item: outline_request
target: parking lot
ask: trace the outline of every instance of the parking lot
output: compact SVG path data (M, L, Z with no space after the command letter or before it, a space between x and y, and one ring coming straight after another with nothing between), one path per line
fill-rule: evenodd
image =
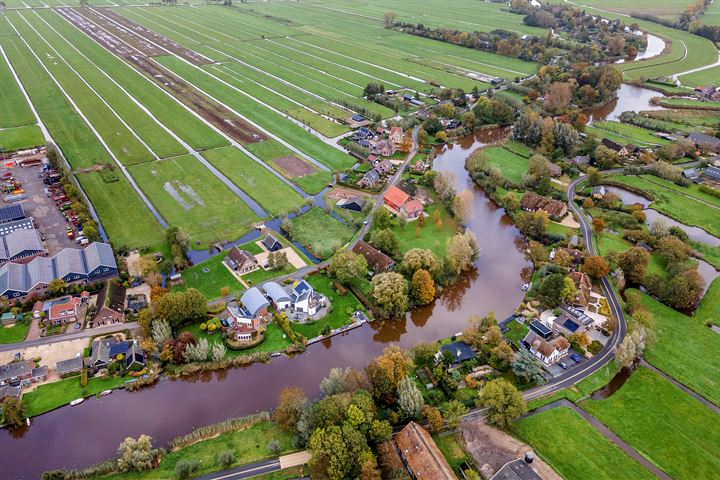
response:
M23 167L17 166L10 169L3 169L2 173L8 171L13 174L28 197L20 202L25 211L26 216L34 218L36 227L44 237L45 246L50 257L64 248L71 247L79 248L76 242L67 236L67 227L72 225L63 215L54 201L45 194L46 186L38 175L41 167Z
M553 378L558 376L564 373L568 370L572 370L576 366L585 362L588 360L585 356L571 349L567 355L554 364L543 367L550 373ZM560 365L561 363L566 367L564 368Z

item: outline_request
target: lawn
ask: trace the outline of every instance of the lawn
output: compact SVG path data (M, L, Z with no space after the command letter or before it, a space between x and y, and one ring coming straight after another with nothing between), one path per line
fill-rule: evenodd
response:
M322 259L328 258L338 249L349 242L353 235L352 229L331 216L319 207L314 207L307 212L297 217L292 220L292 239L305 246L316 257Z
M0 129L0 147L5 151L10 151L21 150L31 148L45 144L45 140L40 129L37 125L28 125L24 126L6 129Z
M116 388L132 378L130 377L89 378L87 387L83 388L80 384L80 377L78 376L51 383L41 385L32 391L28 393L23 394L22 398L29 417L35 416L66 405L73 400L83 397L89 397L97 394L105 390Z
M259 352L281 352L291 345L290 340L286 338L285 334L281 328L273 322L267 325L263 342L251 348L243 350L234 350L227 347L226 356L233 357L248 355ZM200 323L195 323L184 326L181 331L191 332L196 339L206 338L211 346L220 343L225 343L219 330L212 333L204 332L200 329ZM218 320L214 320L219 327Z
M302 197L293 189L260 164L251 159L240 150L233 147L227 147L203 152L203 156L229 179L261 205L267 211L273 215L279 215L290 212L304 204Z
M172 291L181 291L191 288L195 288L208 299L213 299L220 296L220 289L224 287L230 288L230 293L236 293L244 288L225 266L223 261L226 256L226 252L216 255L205 261L191 267L182 272L184 283L172 287Z
M0 54L0 89L4 93L0 98L0 129L23 126L35 123L35 118L26 101L5 59ZM3 145L3 143L0 136L0 145Z
M130 171L140 187L169 224L182 227L194 243L205 246L210 243L235 240L248 231L250 224L258 218L247 205L195 158L190 155L176 158L133 166Z
M518 184L522 182L523 175L526 174L529 166L529 161L528 157L522 156L509 149L502 146L487 147L483 150L487 155L490 160L491 165L499 169L502 175L513 183Z
M462 446L463 441L460 433L451 433L453 434L441 435L434 435L433 439L445 458L458 476L458 478L462 478L462 467L465 466L472 465L473 460L466 452Z
M26 337L30 327L31 322L29 319L24 321L18 322L11 326L0 326L0 344L9 344L22 342Z
M662 106L670 108L684 108L708 110L720 110L720 102L694 100L683 98L676 98L671 97L667 98L661 98L658 103Z
M598 253L602 256L607 257L610 252L623 252L632 248L633 244L624 239L619 235L613 234L609 232L602 232L600 235L594 234L595 242L598 248ZM647 270L647 273L657 275L663 277L667 276L667 271L656 254L651 254Z
M662 145L670 142L655 135L653 131L632 125L622 123L613 121L598 121L593 123L593 126L599 129L609 131L615 134L619 135L637 143L652 144Z
M512 428L513 433L533 447L539 456L564 478L569 480L596 479L651 479L656 478L642 466L600 433L578 414L567 407L558 407L517 421Z
M598 128L593 125L587 125L584 133L593 134L601 138L605 138L613 141L621 145L625 145L634 141L632 139L610 131L605 129ZM642 147L649 148L651 145L641 142L634 142Z
M505 337L518 347L520 347L520 343L522 339L526 336L529 331L529 327L524 323L516 321L511 321L506 324L509 330L505 333Z
M181 460L193 459L201 462L201 469L194 475L199 475L221 470L225 468L217 464L217 457L219 453L229 450L233 452L235 460L231 467L259 461L276 456L268 452L267 445L270 440L276 440L280 442L280 455L294 451L291 434L281 429L277 423L264 421L242 430L223 434L168 453L162 460L158 468L143 472L133 472L97 477L118 480L161 479L175 478L175 466Z
M335 289L332 281L327 276L320 274L316 274L307 278L308 282L319 292L325 295L332 306L333 311L329 313L323 318L315 322L307 324L292 324L294 330L309 339L317 337L328 324L333 330L351 323L351 314L358 310L366 311L359 300L348 290L344 295L340 295Z
M666 306L647 295L643 295L643 302L652 314L653 320L652 328L656 337L645 352L645 357L650 363L706 398L720 405L720 335L710 330L706 324L708 320L718 321L720 304L720 280L716 280L711 286L694 316L689 317Z
M656 373L641 367L630 378L621 389L607 399L599 401L588 401L581 404L584 408L671 477L678 480L715 477L720 468L720 442L716 441L720 426L720 416L676 387Z
M712 235L720 237L720 209L711 207L702 202L710 203L716 206L720 205L720 199L715 198L697 191L697 186L686 188L678 187L655 177L620 176L613 178L618 181L641 189L650 192L655 199L649 206L659 211L686 225L701 227Z
M417 220L409 223L404 227L400 227L395 219L392 228L398 239L401 253L404 253L413 248L419 248L432 250L439 257L443 257L446 252L446 248L447 240L456 234L458 225L457 220L453 217L449 213L439 201L436 201L425 209L426 214L424 226L420 229ZM441 221L438 226L438 219Z

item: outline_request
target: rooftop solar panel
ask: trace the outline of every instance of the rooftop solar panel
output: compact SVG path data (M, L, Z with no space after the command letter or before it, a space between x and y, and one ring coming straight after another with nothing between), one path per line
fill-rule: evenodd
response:
M542 323L538 321L534 321L530 323L530 328L539 334L543 336L547 336L551 334L553 332L547 326Z
M22 205L18 204L6 206L4 207L0 207L0 223L5 223L18 220L25 218L25 214Z

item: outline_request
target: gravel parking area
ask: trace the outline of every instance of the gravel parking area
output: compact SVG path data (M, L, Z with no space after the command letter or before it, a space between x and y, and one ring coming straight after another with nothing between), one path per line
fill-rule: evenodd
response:
M45 241L45 246L50 257L63 249L69 247L79 248L75 241L67 237L66 227L71 225L64 217L51 198L47 197L44 191L46 186L38 175L39 167L16 167L10 170L18 180L29 197L21 202L27 217L33 217L37 228L43 236Z

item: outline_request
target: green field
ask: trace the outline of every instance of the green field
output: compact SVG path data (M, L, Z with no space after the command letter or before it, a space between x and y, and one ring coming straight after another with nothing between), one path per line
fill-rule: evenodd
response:
M225 266L223 261L226 255L221 253L191 267L182 272L183 283L171 288L174 291L181 291L191 288L195 288L208 299L213 299L219 297L221 288L226 287L230 289L231 294L236 293L244 288Z
M663 98L657 102L659 105L670 108L683 108L709 110L720 110L720 102L702 101L689 99L668 97L670 98Z
M706 324L708 320L718 321L718 305L720 305L720 281L716 280L709 289L695 315L689 317L668 307L646 295L643 296L643 302L652 314L653 320L652 326L656 339L645 352L645 357L650 363L706 398L720 405L720 335L710 330ZM689 343L693 348L685 348Z
M671 183L653 176L620 176L613 179L623 183L649 192L656 198L649 206L659 211L686 225L701 227L709 233L715 236L720 236L720 209L706 204L719 205L720 199L716 198L698 191L697 184L687 188L679 187Z
M83 388L80 384L80 377L78 376L38 386L33 391L23 394L22 398L26 409L26 413L29 418L66 405L73 400L84 397L90 397L108 389L114 389L126 382L130 377L89 378L87 386Z
M593 127L604 131L608 131L626 139L625 142L629 142L640 143L648 145L663 145L669 143L669 141L658 137L650 130L632 125L622 123L613 121L598 121L593 123Z
M26 321L18 322L11 326L0 326L0 344L6 344L22 342L26 337L30 327L31 321Z
M702 23L706 25L720 26L720 2L714 1L709 5L708 5L703 14L699 19Z
M21 150L43 145L45 144L45 140L40 129L37 125L27 125L24 126L6 129L0 129L0 148L5 151Z
M692 0L678 0L671 2L658 2L654 0L582 0L581 4L628 15L635 13L641 13L655 16L666 19L677 20L682 13L689 7L693 5Z
M676 387L656 373L645 368L639 368L621 388L606 400L583 402L581 406L675 480L713 478L720 468L720 442L714 441L720 428L720 416Z
M503 176L515 184L521 184L523 175L527 173L529 165L529 158L518 154L502 146L494 146L483 149L489 159L492 166L498 168Z
M11 70L4 58L0 54L0 89L3 93L0 99L0 129L23 126L32 124L36 121L32 112L23 95L21 90L12 74ZM4 144L0 139L0 145ZM7 151L10 148L5 147Z
M267 211L273 215L279 215L290 211L304 204L303 199L299 194L263 166L250 158L237 148L227 147L203 152L203 157L219 170L229 179L261 205Z
M147 163L131 167L130 171L140 187L170 225L179 226L189 235L194 245L201 245L203 249L211 242L235 240L248 231L252 222L257 219L249 207L195 158L190 155L177 158Z
M720 78L720 66L715 66L715 67L684 75L679 77L680 81L685 85L696 87L699 86L703 86L717 82L717 79Z
M439 257L443 257L446 252L446 248L447 240L456 234L458 223L436 198L436 201L425 208L426 215L424 227L419 228L417 221L409 222L403 228L398 224L396 218L392 224L392 229L398 239L401 253L404 253L413 248L417 248L428 249L432 251ZM441 220L438 226L437 219Z
M594 235L595 241L600 255L606 257L612 252L620 253L632 248L633 244L620 236L609 232L603 232L598 235ZM652 254L648 265L647 272L649 274L657 275L661 277L667 277L668 273L657 255Z
M350 227L337 220L320 208L314 207L307 212L297 217L292 220L292 239L298 242L307 248L316 257L322 259L330 258L333 252L344 245L352 238L353 232Z
M512 428L513 433L532 446L542 459L564 478L569 480L594 479L603 479L612 480L621 478L632 479L651 479L655 477L642 466L604 436L572 409L559 407L517 421Z

